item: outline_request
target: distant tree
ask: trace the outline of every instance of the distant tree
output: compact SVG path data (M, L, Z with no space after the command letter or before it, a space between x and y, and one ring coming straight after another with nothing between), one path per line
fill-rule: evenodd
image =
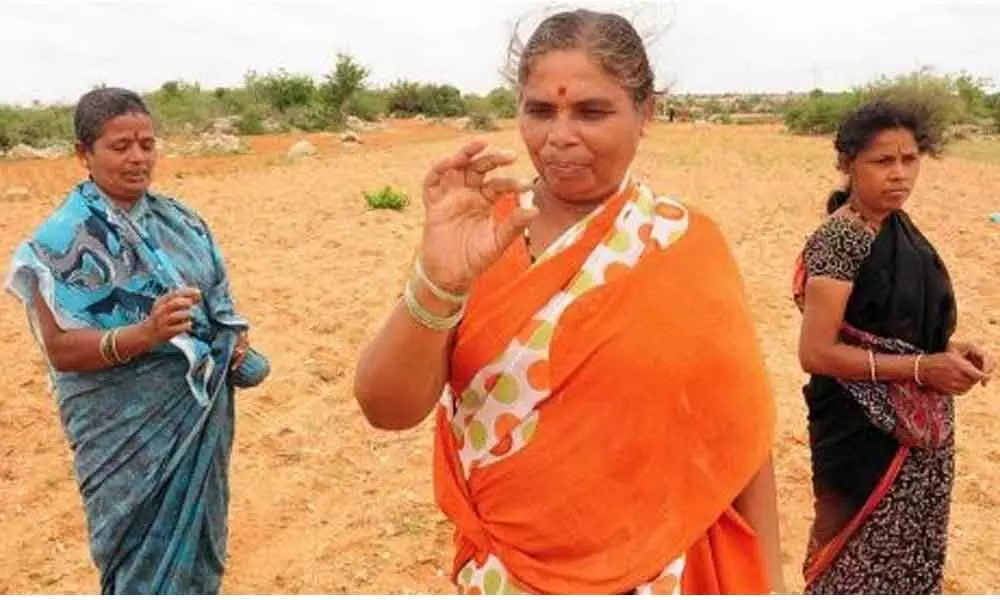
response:
M495 115L500 118L512 118L516 116L517 106L517 98L514 92L510 89L506 87L497 87L490 91L486 98Z
M326 75L324 83L320 86L319 91L322 104L328 109L335 118L342 119L346 114L346 108L349 101L358 93L365 89L370 72L368 68L362 65L349 55L341 53L337 55L337 60L333 72Z
M308 106L315 96L315 84L310 76L290 73L282 68L276 72L260 75L253 71L248 72L244 78L247 90L255 100L266 103L283 113L294 107Z
M387 94L387 108L390 114L398 114L404 116L413 116L422 113L424 109L421 88L420 84L410 81L400 80L393 83L390 87Z
M465 114L466 110L462 97L461 91L454 86L448 85L424 84L420 90L420 96L421 112L429 116L440 117L457 117Z
M989 106L987 100L987 90L992 87L992 82L987 78L976 77L966 72L962 72L954 78L954 85L964 108L967 118L977 119L989 116Z

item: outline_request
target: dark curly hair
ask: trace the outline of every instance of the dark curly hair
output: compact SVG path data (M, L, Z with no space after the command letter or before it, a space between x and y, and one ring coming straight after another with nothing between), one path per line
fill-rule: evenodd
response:
M919 153L937 156L940 150L940 139L929 126L928 116L925 111L884 100L876 100L865 104L846 115L840 122L834 143L841 164L849 163L868 147L876 136L883 131L902 128L907 130L914 136ZM832 213L845 204L850 196L850 190L835 190L830 196L827 203L827 212Z

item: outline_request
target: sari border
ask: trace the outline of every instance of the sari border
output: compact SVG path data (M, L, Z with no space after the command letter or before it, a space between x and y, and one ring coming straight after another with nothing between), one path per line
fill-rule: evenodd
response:
M805 573L805 586L810 586L830 568L851 538L870 517L880 503L888 493L897 478L910 451L910 447L903 445L897 452L882 478L863 506L858 512L838 534L824 546L807 557Z

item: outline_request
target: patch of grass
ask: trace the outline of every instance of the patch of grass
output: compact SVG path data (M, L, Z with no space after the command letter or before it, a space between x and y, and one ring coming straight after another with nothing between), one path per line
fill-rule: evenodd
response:
M1000 139L996 138L973 138L954 142L947 148L947 156L994 164L1000 164Z
M376 210L382 210L386 209L397 210L403 210L409 203L409 198L404 192L394 189L388 185L382 189L374 192L364 192L364 198L369 209Z

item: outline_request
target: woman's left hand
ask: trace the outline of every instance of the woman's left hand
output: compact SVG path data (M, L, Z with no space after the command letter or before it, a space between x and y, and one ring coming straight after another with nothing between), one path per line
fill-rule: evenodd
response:
M987 376L981 381L984 386L988 383L992 374L996 367L996 361L989 353L980 347L974 344L966 342L953 342L950 347L949 350L961 356L967 360Z
M242 364L245 358L249 345L249 340L247 332L242 332L240 336L234 351L231 369L233 371L237 370Z

